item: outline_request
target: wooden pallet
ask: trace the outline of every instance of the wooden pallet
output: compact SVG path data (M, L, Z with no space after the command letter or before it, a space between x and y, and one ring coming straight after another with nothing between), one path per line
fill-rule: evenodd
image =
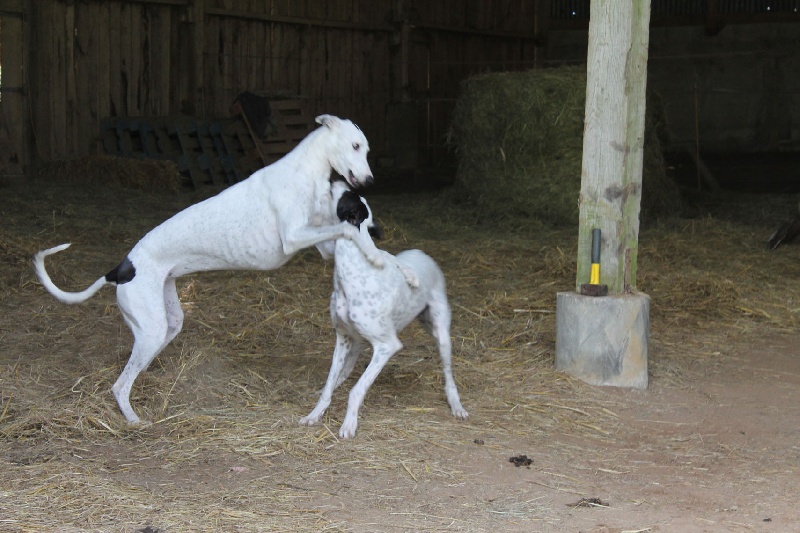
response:
M290 151L308 134L312 122L307 115L302 100L277 100L270 103L276 130L264 140L257 138L252 132L243 114L227 119L200 119L189 117L145 117L131 118L117 117L104 119L101 124L102 145L106 154L123 157L175 160L180 172L187 177L187 182L197 189L210 185L222 187L241 181L257 170L275 161Z
M266 164L270 164L284 156L309 134L313 124L313 119L308 115L304 100L274 100L270 102L272 117L277 130L265 140L261 142L261 149L265 156Z
M265 139L260 139L255 133L246 115L237 101L231 108L231 111L238 115L245 125L252 141L252 156L260 158L264 166L271 164L285 155L290 151L308 134L312 127L313 121L307 112L305 102L300 99L273 99L269 101L271 113L271 124L273 128Z

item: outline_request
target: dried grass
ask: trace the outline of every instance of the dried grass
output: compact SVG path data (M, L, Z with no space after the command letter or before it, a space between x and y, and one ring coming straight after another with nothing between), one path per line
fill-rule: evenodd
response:
M548 223L573 226L577 220L581 176L586 84L586 67L563 67L521 72L486 73L474 76L462 82L453 117L449 139L458 154L459 165L454 192L486 216L523 220L534 219ZM648 97L645 125L642 201L642 218L647 220L673 214L681 207L678 189L667 176L661 150L665 129L663 108L659 96L651 92Z
M116 312L113 291L104 291L84 306L62 306L35 283L27 258L39 248L73 239L77 245L47 263L56 282L67 288L80 288L114 264L147 229L195 198L109 191L35 183L3 191L4 226L0 227L0 441L2 456L0 512L4 531L134 531L149 527L163 531L350 530L335 512L349 505L333 487L364 482L372 487L361 512L376 530L491 529L523 521L549 524L552 511L515 493L453 509L447 501L411 508L397 488L429 484L471 484L468 456L508 456L507 441L566 458L612 441L619 428L614 397L553 370L555 292L574 288L576 237L571 230L541 229L533 231L490 223L475 224L474 215L437 197L371 195L370 202L387 229L386 250L421 247L437 259L446 273L453 310L454 370L470 420L459 424L448 415L435 347L415 325L402 336L406 347L384 371L366 399L357 439L343 443L336 436L348 396L338 390L323 425L306 429L297 423L316 403L314 392L324 384L333 344L327 310L331 271L311 250L277 272L212 273L182 279L179 286L187 314L184 332L135 383L132 404L151 425L135 430L125 426L109 390L126 360L132 339ZM800 274L794 247L769 253L762 244L771 227L740 212L735 223L716 217L670 221L642 229L639 288L651 295L651 379L678 383L696 358L718 357L732 339L791 330L800 326ZM535 482L582 497L590 497L578 482L546 472ZM400 528L377 515L370 521L370 509L389 509Z

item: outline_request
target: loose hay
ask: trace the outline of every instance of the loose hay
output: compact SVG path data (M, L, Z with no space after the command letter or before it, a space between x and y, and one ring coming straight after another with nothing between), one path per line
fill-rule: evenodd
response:
M449 142L455 146L459 161L456 183L459 196L470 201L486 216L523 219L539 219L553 224L576 225L578 218L578 201L581 175L586 83L585 67L564 67L523 72L492 73L475 76L462 82L452 121ZM666 176L661 147L664 128L660 99L651 93L647 104L643 174L642 215L645 220L673 214L681 207L677 186Z
M553 510L512 491L495 500L459 504L433 499L416 508L398 491L441 484L451 486L473 483L475 475L462 457L477 453L503 464L520 449L539 454L529 473L535 474L544 457L583 457L616 442L618 399L553 370L555 292L574 288L576 240L573 230L549 229L536 233L508 231L494 223L475 225L473 215L429 196L369 197L389 237L382 246L392 251L419 246L439 261L446 275L453 311L454 372L471 420L454 422L447 408L435 345L420 328L410 327L402 336L405 347L377 379L362 410L359 436L346 443L335 437L347 403L346 389L337 391L322 426L306 428L297 423L316 404L314 393L324 383L334 342L328 315L332 268L309 250L275 273L224 272L188 277L178 283L187 313L184 332L134 385L132 403L153 425L138 430L126 427L109 390L127 359L132 341L117 312L112 291L106 289L84 306L60 305L35 282L28 258L40 247L77 238L79 246L50 260L56 280L69 288L83 287L115 262L142 234L188 202L186 197L100 191L47 185L3 191L4 225L0 227L0 438L2 456L0 513L4 530L21 532L49 530L134 531L149 527L163 531L351 530L336 514L349 506L348 486L371 485L357 512L385 509L407 530L459 528L463 530L520 529L519 521L551 521ZM734 223L715 217L665 222L642 231L639 287L651 295L651 368L653 379L679 382L690 359L716 357L733 338L798 328L800 276L793 248L770 254L761 244L771 224L751 220L740 209ZM543 471L532 483L587 498L581 482ZM371 521L374 530L389 529L380 516ZM511 440L526 447L508 449Z

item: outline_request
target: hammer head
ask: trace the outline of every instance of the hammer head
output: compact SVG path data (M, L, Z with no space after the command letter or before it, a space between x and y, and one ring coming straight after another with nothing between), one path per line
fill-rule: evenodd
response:
M608 286L604 284L597 284L585 283L580 285L580 294L590 296L608 296Z

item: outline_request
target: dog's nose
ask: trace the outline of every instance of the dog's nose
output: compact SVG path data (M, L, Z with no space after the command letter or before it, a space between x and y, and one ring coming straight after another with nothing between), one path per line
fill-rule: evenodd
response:
M365 184L368 185L372 185L374 182L374 177L371 175L367 175L365 178Z

